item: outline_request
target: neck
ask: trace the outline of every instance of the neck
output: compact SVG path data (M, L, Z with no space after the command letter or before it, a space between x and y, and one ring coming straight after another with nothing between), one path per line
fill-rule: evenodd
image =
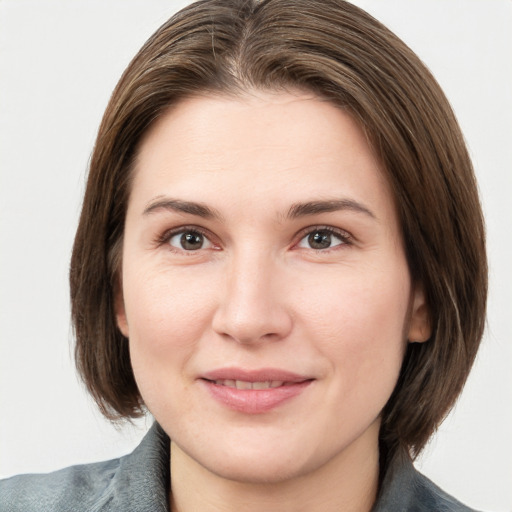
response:
M264 510L268 512L355 512L370 512L377 495L379 475L379 461L377 441L370 447L365 439L356 441L346 452L338 455L319 468L311 472L277 482L264 483L244 482L227 479L206 469L180 449L175 443L171 443L171 512L189 512L199 510L203 512L253 512Z

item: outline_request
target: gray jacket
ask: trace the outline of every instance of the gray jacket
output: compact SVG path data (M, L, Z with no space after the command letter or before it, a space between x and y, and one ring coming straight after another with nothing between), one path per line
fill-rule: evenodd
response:
M0 512L168 512L169 481L169 439L159 425L155 423L141 443L131 454L110 461L69 467L49 474L21 475L0 481ZM444 492L424 476L417 472L409 459L403 456L394 459L387 470L379 496L372 512L472 512L471 510Z

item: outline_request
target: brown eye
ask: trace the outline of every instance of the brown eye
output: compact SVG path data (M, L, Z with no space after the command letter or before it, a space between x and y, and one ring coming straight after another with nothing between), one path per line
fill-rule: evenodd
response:
M311 248L316 249L323 249L327 248L331 246L331 234L324 232L313 232L308 237L308 242Z
M187 231L185 232L177 233L170 237L169 241L169 245L175 248L187 251L193 251L205 248L208 248L212 246L211 242L201 233L197 231Z
M348 237L328 229L315 229L301 239L298 246L302 248L306 248L318 250L328 249L339 245L346 244Z

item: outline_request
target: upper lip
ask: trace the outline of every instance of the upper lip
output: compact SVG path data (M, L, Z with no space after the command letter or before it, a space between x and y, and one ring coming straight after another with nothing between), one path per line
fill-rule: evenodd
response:
M286 370L274 368L246 369L231 367L221 368L209 371L200 375L201 379L213 381L226 380L234 380L250 382L280 381L294 383L313 379L311 376L302 375Z

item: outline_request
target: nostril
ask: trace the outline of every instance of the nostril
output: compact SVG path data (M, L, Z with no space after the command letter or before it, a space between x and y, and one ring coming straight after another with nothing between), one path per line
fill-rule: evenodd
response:
M241 344L247 344L277 341L286 337L290 333L292 324L291 317L284 311L280 311L274 310L274 313L240 315L227 312L219 312L213 320L213 330L224 338L233 340Z

